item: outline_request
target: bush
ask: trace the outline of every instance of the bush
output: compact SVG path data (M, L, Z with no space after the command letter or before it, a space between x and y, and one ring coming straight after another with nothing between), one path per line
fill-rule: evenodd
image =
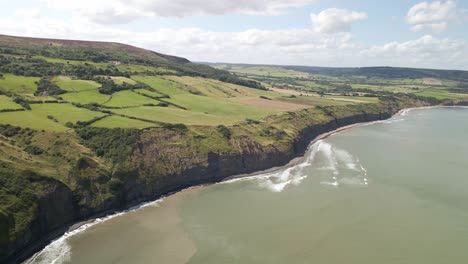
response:
M225 137L225 138L230 139L231 137L231 132L227 127L223 125L219 125L218 127L217 125L217 131Z
M37 146L32 145L28 145L30 146L27 146L24 150L30 154L35 155L40 155L44 153L45 151L41 148Z
M260 124L260 121L248 118L247 117L246 122L249 124Z
M188 130L187 126L184 124L171 124L165 123L167 124L163 124L162 127L168 129L172 130L176 130L183 133L187 132Z

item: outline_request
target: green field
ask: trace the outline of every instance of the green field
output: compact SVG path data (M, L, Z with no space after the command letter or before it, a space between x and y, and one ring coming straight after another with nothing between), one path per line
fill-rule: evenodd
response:
M234 73L239 74L252 76L259 76L278 77L295 78L299 77L308 76L308 74L296 71L290 70L285 69L280 67L258 66L248 66L244 67L240 66L224 65L220 65L216 68L227 70Z
M134 91L138 93L144 94L152 97L161 97L162 95L162 94L155 92L144 89L135 89Z
M464 99L468 98L468 94L460 94L450 93L449 91L443 90L433 89L429 89L422 92L414 93L420 96L432 97L438 99Z
M188 94L180 94L174 95L169 99L167 101L180 105L192 111L211 114L228 116L232 117L255 118L261 118L266 116L280 111L247 105L242 104L216 98L204 96L200 96L186 93Z
M136 81L126 77L116 76L112 76L111 78L115 83L120 85L124 83L131 84L136 84Z
M187 91L180 87L182 86L173 81L164 79L160 77L150 76L132 76L131 78L137 81L144 83L148 85L160 93L165 94L170 96L176 94L186 93Z
M11 109L21 109L23 108L19 105L13 102L12 99L6 96L2 95L0 95L0 110Z
M19 94L27 94L31 95L35 93L38 86L34 83L38 81L39 81L40 78L36 77L32 77L18 76L11 74L4 74L2 79L1 77L0 80L0 90L2 91L6 91Z
M208 114L197 112L189 111L180 109L161 107L137 107L133 108L117 109L112 111L122 115L128 116L137 117L149 120L168 123L183 123L187 125L206 125L231 124L244 120L245 118L238 116L224 116L220 115Z
M55 78L54 79L55 83L63 90L71 92L79 92L91 90L94 90L102 86L98 83L93 81L87 80L76 80L71 78L67 76L59 76Z
M24 128L29 128L39 130L62 131L66 131L68 128L61 124L48 119L46 115L45 117L43 114L32 111L21 111L19 112L8 112L0 113L0 124L9 124L14 126L18 126Z
M65 100L69 102L84 104L97 103L101 104L106 102L110 100L111 96L109 95L102 94L96 89L94 90L85 91L73 93L67 93L60 96Z
M87 109L81 108L76 107L70 104L33 104L32 107L32 112L37 115L42 117L46 117L51 116L56 119L59 123L64 124L68 122L75 123L79 121L88 121L94 118L99 117L105 115L100 112L91 111Z
M140 106L146 104L157 104L160 102L144 96L131 91L119 91L121 92L114 93L111 98L108 102L104 104L105 106L114 107L119 107Z
M157 127L157 125L156 124L128 118L117 116L108 116L92 124L93 127L117 128L134 128L141 129L151 127Z

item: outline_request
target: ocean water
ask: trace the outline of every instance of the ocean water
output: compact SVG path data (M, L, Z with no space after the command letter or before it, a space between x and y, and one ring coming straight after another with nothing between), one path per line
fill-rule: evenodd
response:
M361 126L338 133L313 144L302 162L292 167L286 167L276 172L229 181L214 185L189 189L139 209L96 221L57 240L30 259L28 263L177 263L204 264L235 263L313 263L317 264L366 263L372 264L409 263L413 264L468 263L468 109L464 108L414 109L390 120Z

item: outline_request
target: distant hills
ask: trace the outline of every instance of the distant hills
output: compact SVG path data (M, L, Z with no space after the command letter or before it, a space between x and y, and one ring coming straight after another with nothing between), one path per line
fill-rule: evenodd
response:
M219 63L204 63L204 64L213 66L221 64L226 65L246 67L257 67L261 66L272 67L279 67L285 69L314 74L338 77L349 77L356 76L386 78L396 78L400 79L409 78L436 78L464 82L468 82L468 71L456 70L448 70L430 69L414 68L392 67L327 67L305 66L274 65L254 64L241 64Z
M5 54L31 56L41 56L66 60L87 61L96 63L103 62L114 62L117 64L130 64L164 68L174 74L189 76L197 76L211 78L230 83L237 84L254 88L263 88L260 84L254 81L241 79L233 75L226 71L213 68L205 65L192 63L187 59L175 56L160 53L124 44L109 42L86 41L20 37L4 35L0 35L0 54Z

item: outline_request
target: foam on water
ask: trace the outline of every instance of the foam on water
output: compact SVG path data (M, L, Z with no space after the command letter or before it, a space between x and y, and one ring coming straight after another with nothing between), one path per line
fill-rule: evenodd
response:
M245 181L256 181L261 188L267 189L273 192L281 192L291 185L298 185L311 174L314 168L325 171L330 171L331 173L327 174L328 179L321 181L321 184L335 187L347 185L349 186L356 185L368 186L367 172L363 165L360 163L359 159L346 150L338 148L322 140L319 140L311 146L303 162L294 166L285 168L279 171L241 178L232 179L221 184ZM346 176L341 176L344 171Z
M103 217L95 219L77 228L67 232L63 235L57 239L53 241L42 250L33 255L31 258L24 262L24 264L58 264L65 263L71 260L72 253L71 251L71 247L68 242L69 239L74 236L81 233L95 225L102 223L114 218L125 214L131 212L144 208L152 206L158 206L163 199L162 198L155 201L143 203L139 205L135 206L123 211L117 212L113 214Z

